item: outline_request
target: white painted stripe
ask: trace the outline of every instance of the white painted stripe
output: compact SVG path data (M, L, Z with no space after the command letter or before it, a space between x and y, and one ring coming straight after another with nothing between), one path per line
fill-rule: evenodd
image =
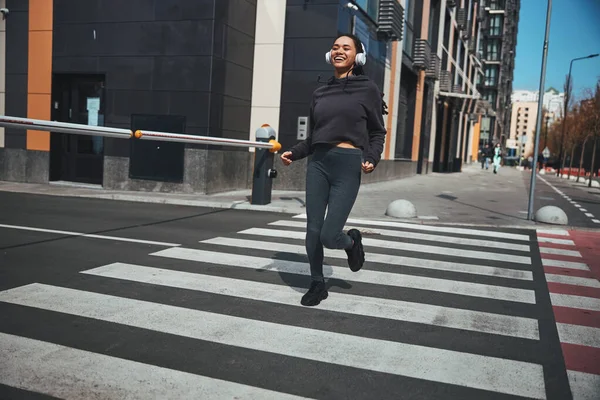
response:
M536 232L540 234L547 234L559 236L569 236L569 232L567 230L557 229L537 229Z
M367 238L362 238L363 245L368 246L398 250L408 251L451 256L465 258L473 258L518 263L531 265L531 258L527 256L520 256L498 253L494 253L487 251L477 251L418 244ZM250 228L237 233L245 234L281 238L304 239L307 233L303 232L258 228Z
M119 358L12 335L0 332L0 353L2 357L0 364L0 383L12 387L44 394L59 398L72 399L86 398L91 399L165 399L169 398L186 399L228 398L269 399L301 399L299 397L218 379L216 379Z
M600 393L600 375L570 370L567 370L568 377L571 390L573 396L573 400L598 400L598 393Z
M580 211L585 212L587 212L589 210L582 208L581 207Z
M151 241L145 240L111 236L91 234L87 234L75 232L47 229L23 226L13 225L0 224L0 228L13 229L32 231L64 235L99 239L111 240L129 242L162 246L172 247L181 246L179 244L164 242Z
M556 274L552 274L546 273L545 275L548 282L560 283L581 286L600 288L600 283L597 279L569 276Z
M538 237L538 242L543 243L549 243L566 245L570 245L574 246L575 245L573 241L571 240L565 239L561 239L546 237L542 236Z
M575 262L558 260L542 258L542 262L543 266L552 267L557 267L573 269L580 270L585 270L589 271L589 267L584 263Z
M347 267L324 266L324 276L351 281L390 286L410 288L462 295L535 304L535 293L531 290L481 284L401 274L367 270L363 269L358 272L353 272ZM310 275L310 268L308 263L297 262L216 252L185 248L172 248L153 253L151 255L221 265L254 269L258 269L304 275Z
M441 233L447 233L473 235L481 237L492 237L517 240L530 241L529 235L500 232L489 230L481 230L450 227L426 225L387 221L372 220L349 218L346 223L387 227L393 227ZM293 218L306 219L306 214L300 214L293 217Z
M585 213L586 216L590 218L595 218L593 214L588 212L589 213Z
M556 306L560 306L572 308L576 308L589 310L600 311L600 299L588 297L569 295L564 294L550 293L551 303Z
M600 329L592 327L561 323L556 324L559 335L560 342L592 347L600 348Z
M527 280L533 280L533 275L531 271L527 271L505 268L500 268L474 264L469 264L400 256L374 253L368 252L365 256L365 262L379 263L389 265L405 266L417 268L448 271L488 276L494 276L512 279ZM201 243L213 244L232 247L237 247L306 255L306 250L304 246L288 244L232 238L218 237L202 241ZM347 255L343 250L327 249L325 247L324 252L325 257L331 258L347 260Z
M319 309L365 316L418 323L509 336L539 340L538 321L533 319L451 308L410 302L360 296L343 293L329 292L329 298L319 305ZM306 289L281 285L169 270L122 263L115 263L81 272L87 274L165 286L194 290L267 302L301 307L299 299Z
M596 223L600 224L600 220L595 219L591 220L595 223Z
M132 326L145 329L259 351L385 373L533 398L545 398L543 365L383 340L374 339L225 315L125 298L39 284L33 284L0 293L0 300L11 303ZM163 386L164 380L156 380Z
M421 233L409 231L401 231L381 229L368 229L368 233L399 238L414 239L418 240L431 241L442 243L449 243L463 245L485 247L528 252L531 250L529 244L517 244L487 240L474 239L437 235ZM269 225L285 227L298 228L306 229L306 223L298 221L289 221L281 220L270 223ZM353 226L347 226L349 229Z
M577 257L582 257L580 253L578 251L570 250L559 249L547 247L540 247L540 252L546 254L560 255L564 256Z
M574 203L574 206L578 208L582 208L580 207L582 206L576 203Z

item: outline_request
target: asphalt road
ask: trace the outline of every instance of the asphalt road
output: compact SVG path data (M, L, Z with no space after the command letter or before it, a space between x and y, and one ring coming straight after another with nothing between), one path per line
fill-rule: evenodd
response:
M551 175L547 174L537 178L536 183L536 196L534 206L534 211L546 205L552 205L560 207L567 215L569 221L568 225L574 227L593 228L600 229L600 222L595 222L594 220L600 221L600 188L589 188L585 185ZM527 177L527 190L529 190L530 182L530 177ZM557 190L564 194L562 195Z
M502 229L491 230L354 221L348 222L364 230L367 263L362 271L353 274L347 267L343 250L325 251L330 297L314 308L300 307L300 297L309 285L304 245L304 219L282 214L5 193L0 195L0 398L194 398L248 398L457 399L570 398L569 386L535 233L530 230Z

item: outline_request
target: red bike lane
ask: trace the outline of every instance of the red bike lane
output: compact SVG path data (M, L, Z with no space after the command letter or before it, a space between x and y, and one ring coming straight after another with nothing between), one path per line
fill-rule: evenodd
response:
M574 398L593 398L588 396L600 393L600 231L568 230L540 230L537 233L542 261L549 291L568 376Z

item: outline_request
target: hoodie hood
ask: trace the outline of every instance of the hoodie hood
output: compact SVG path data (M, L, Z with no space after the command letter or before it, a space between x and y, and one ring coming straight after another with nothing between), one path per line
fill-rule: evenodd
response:
M357 82L362 82L362 83L370 81L369 77L366 75L349 75L349 76L342 78L337 78L334 76L330 77L328 81L327 82L328 85L344 83Z

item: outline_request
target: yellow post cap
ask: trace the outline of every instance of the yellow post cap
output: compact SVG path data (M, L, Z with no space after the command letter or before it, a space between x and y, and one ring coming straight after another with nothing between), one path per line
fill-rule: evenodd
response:
M268 142L274 146L270 149L270 152L274 152L272 153L279 151L282 147L282 145L278 142L275 140L271 140Z

